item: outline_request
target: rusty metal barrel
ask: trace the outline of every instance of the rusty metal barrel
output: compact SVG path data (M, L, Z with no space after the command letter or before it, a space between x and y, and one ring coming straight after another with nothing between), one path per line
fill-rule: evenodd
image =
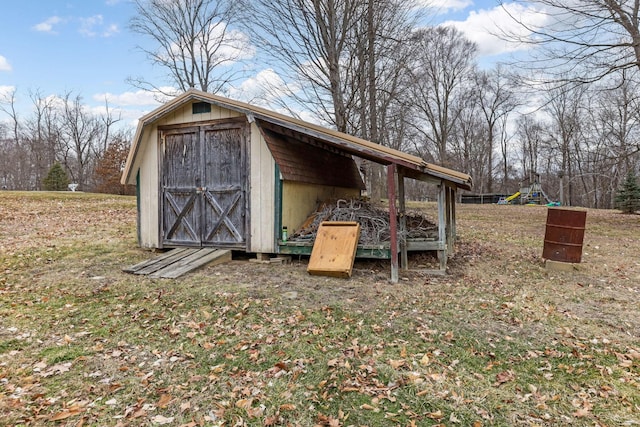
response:
M586 211L553 208L549 208L548 213L545 233L543 253L542 257L548 260L571 263L580 263L581 259L586 220Z

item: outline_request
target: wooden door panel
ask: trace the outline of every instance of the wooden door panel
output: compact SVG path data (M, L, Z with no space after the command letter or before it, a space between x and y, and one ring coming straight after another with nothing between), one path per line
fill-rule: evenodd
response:
M199 245L201 241L199 231L198 196L195 190L191 189L167 189L164 193L164 215L166 227L164 232L166 242L175 244L179 243L185 245Z
M218 192L215 193L207 191L204 195L205 201L209 206L204 209L205 213L205 221L208 227L203 240L206 242L227 243L232 244L245 241L242 228L237 224L243 224L243 219L239 212L243 209L240 204L241 198L240 193L235 191L230 193Z
M162 188L162 219L163 243L197 246L201 245L200 228L200 203L197 196L197 182L202 171L199 139L197 130L187 130L177 134L172 133L164 135L164 146Z
M245 189L244 150L245 144L243 127L236 125L228 128L206 129L204 133L204 156L206 160L204 178L205 188L203 206L203 217L206 224L206 230L203 236L203 243L215 245L241 247L246 243L245 234Z
M164 138L162 168L162 232L163 244L170 245L209 246L220 246L238 248L246 248L245 226L246 220L246 172L245 168L246 124L236 121L227 124L223 123L210 126L171 129L163 133Z

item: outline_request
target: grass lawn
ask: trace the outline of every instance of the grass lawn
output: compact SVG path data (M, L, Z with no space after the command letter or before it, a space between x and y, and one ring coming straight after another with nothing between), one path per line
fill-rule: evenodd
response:
M547 207L458 205L458 246L445 277L428 276L417 269L401 273L400 284L389 284L389 263L357 260L349 280L307 275L305 258L283 265L252 263L240 256L226 264L205 268L176 280L154 279L126 274L120 269L155 255L137 247L135 198L77 193L0 193L0 424L22 426L393 426L640 426L640 217L589 209L582 264L573 272L546 271L541 258ZM430 262L429 255L412 256L413 267ZM410 205L433 213L433 205Z

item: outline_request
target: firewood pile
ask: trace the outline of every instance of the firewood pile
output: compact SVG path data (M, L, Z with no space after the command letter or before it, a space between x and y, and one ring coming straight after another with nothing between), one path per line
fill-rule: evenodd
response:
M300 242L314 242L318 228L323 221L357 221L361 227L359 245L374 245L390 242L390 227L388 210L373 206L370 202L359 199L353 199L347 200L341 199L333 202L321 204L317 211L313 213L297 231L289 237L289 241ZM437 225L424 216L424 214L415 212L407 212L405 216L406 220L406 231L402 233L398 231L399 239L423 239L437 236Z

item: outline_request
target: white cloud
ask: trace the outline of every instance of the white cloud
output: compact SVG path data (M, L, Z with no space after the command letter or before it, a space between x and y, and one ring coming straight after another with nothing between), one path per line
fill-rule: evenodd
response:
M208 45L201 44L199 39L195 41L196 45L193 47L198 54L202 54L207 57L206 53L215 53L213 61L218 63L218 66L233 66L236 62L252 58L255 54L255 49L251 44L248 35L238 30L229 29L223 21L209 25ZM183 41L183 47L178 43L172 43L171 48L172 54L178 56L182 55L182 50L188 45L191 50L190 44Z
M231 98L239 100L290 116L295 116L308 122L320 124L326 126L331 126L320 121L317 114L306 109L292 97L293 93L299 90L299 85L288 83L273 69L266 69L261 71L253 77L245 80L237 87L230 89L227 95Z
M253 77L246 79L237 87L231 88L229 92L230 97L267 108L272 108L278 99L284 98L290 92L284 80L272 69L266 69L261 71Z
M79 33L89 37L94 37L98 36L105 37L109 37L120 32L119 28L117 24L105 24L103 15L98 14L89 17L79 18L80 24Z
M62 18L57 16L53 16L48 18L44 21L33 26L32 28L37 31L41 32L50 33L55 33L53 27L58 24L63 22Z
M102 36L105 37L109 37L120 32L119 28L117 24L111 24L103 31Z
M465 9L468 7L473 5L473 0L417 0L418 6L427 9L430 13L434 13L440 15L448 13L454 11L460 11Z
M156 107L169 100L172 96L166 96L161 92L168 93L177 94L178 91L171 87L161 87L159 91L151 91L141 90L124 92L120 94L104 93L96 94L91 98L95 101L104 103L106 99L110 106L124 107L135 106L149 106Z
M0 71L10 71L13 69L12 68L9 62L4 56L0 55Z
M504 8L500 6L487 10L483 9L476 11L471 11L465 21L447 21L440 25L452 25L465 34L467 38L478 45L480 56L491 56L528 49L527 45L507 41L501 38L499 34L513 34L523 38L531 36L530 32L513 20L512 15L533 27L543 26L546 20L546 15L532 7L527 7L514 3L506 3Z
M16 89L14 86L2 85L0 85L0 101L8 98Z
M96 15L84 18L79 18L80 22L80 27L78 31L82 34L89 37L93 37L97 35L96 27L102 26L103 22L103 15Z

